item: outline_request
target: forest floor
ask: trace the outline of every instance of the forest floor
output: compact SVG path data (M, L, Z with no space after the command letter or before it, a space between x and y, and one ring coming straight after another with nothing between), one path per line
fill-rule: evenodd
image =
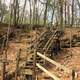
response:
M59 64L66 65L64 66L71 70L75 68L76 73L77 71L78 76L77 80L80 80L80 47L73 47L71 48L66 48L62 49L62 50L59 55L55 58L54 59L55 61L61 63ZM28 46L29 48L29 41L31 41L31 38L32 36L33 41L35 39L36 35L36 31L34 31L29 33L26 35L31 36L31 37L27 37L27 36L25 38L25 36L19 39L19 41L17 41L17 38L15 41L11 41L9 42L9 46L7 52L8 56L7 54L7 59L10 60L14 60L14 62L13 63L9 63L6 68L7 72L14 72L16 67L16 62L15 62L18 51L19 53L19 49L25 50L24 49L26 50ZM56 67L53 65L49 65L51 66L47 68L50 72L55 74L56 75L62 80L71 80L71 74L64 73L64 72L60 70ZM77 29L73 28L73 29L69 30L71 29L65 29L65 34L64 38L70 38L70 31L72 30L72 36L74 34L78 34L79 36L79 33L78 33L80 30L80 29ZM51 80L49 79L45 79L46 75L48 78L48 74L47 76L46 74L42 72L43 73L39 73L38 78L38 80ZM24 58L26 58L26 56L29 56L25 54L26 52L25 51L21 53L21 56Z
M77 74L77 77L76 80L80 80L80 47L69 48L65 49L64 50L60 52L60 54L57 57L57 58L54 59L56 62L58 62L63 65L70 70L74 69ZM47 70L49 70L51 73L55 74L57 77L60 78L60 80L73 80L71 79L72 77L71 77L71 74L69 74L65 72L63 70L60 70L58 67L55 67L53 64L50 65L51 66L46 68ZM41 76L39 76L39 78L41 77L41 79L38 80L49 80L49 79L44 79L45 77L48 77L48 75L47 75L43 72L43 73L41 73ZM40 74L39 74L40 75ZM41 76L42 76L42 77Z

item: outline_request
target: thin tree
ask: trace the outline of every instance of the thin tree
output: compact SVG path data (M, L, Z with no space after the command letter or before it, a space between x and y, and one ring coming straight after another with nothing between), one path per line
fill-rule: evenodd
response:
M53 19L55 11L55 5L55 0L54 1L53 5L54 5L53 7L52 5L52 13L51 22L51 26L53 26Z
M72 0L72 17L71 28L74 23L74 0Z
M17 22L16 24L16 0L13 1L14 10L14 14L13 17L14 15L13 22L14 26L16 26Z
M26 6L27 0L25 0L24 3L22 15L22 24L24 21L24 15Z
M65 0L61 0L59 1L60 7L60 30L63 30L63 1Z
M29 21L31 26L32 21L31 23L32 19L32 13L31 4L31 0L29 0L30 12Z
M68 1L65 0L65 27L66 25L66 18L67 16L66 9L67 11L66 6L66 2Z
M45 4L45 8L44 15L44 25L43 23L44 27L45 27L47 19L47 14L48 4L48 0L47 1Z

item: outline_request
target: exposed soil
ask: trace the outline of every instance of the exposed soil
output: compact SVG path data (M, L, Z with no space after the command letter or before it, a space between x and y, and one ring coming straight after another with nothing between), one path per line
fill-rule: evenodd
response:
M28 43L32 41L30 40L34 41L36 37L36 31L32 31L34 32L30 32L30 34L28 33L26 37L24 35L21 39L20 37L19 40L21 42L18 42L17 38L15 41L11 41L9 42L9 46L7 52L8 56L7 54L7 59L10 60L14 60L14 62L12 63L7 64L7 69L6 70L10 72L14 72L15 70L16 65L14 64L17 62L15 62L17 54L20 48L24 51L21 53L21 57L25 58L26 60L26 55L28 58L28 55L25 54L28 53L23 50L26 50L29 46L30 44ZM76 80L80 80L80 47L74 47L72 48L62 49L62 50L59 55L54 58L53 59L63 65L66 65L64 66L71 70L74 69L75 69L76 73L77 71L78 76ZM51 64L48 64L51 66L46 68L50 71L50 72L55 74L56 75L62 80L70 80L71 78L71 74L64 73L63 71ZM46 74L42 72L43 73L38 73L38 80L51 80L49 79L44 79L44 77L48 77L48 75L46 75ZM71 29L66 29L65 32L65 38L70 38L70 31L69 30ZM79 32L79 29L73 29L72 31L72 35L77 34L79 34L76 32ZM40 35L40 31L39 34L37 34L38 37ZM32 40L31 38L32 36Z

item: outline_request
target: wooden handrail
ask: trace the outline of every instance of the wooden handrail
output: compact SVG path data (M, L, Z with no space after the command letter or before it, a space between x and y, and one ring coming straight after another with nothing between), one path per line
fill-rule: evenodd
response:
M65 72L70 73L71 71L63 65L59 64L61 63L56 62L53 60L43 55L39 52L37 52L37 55L48 61L54 65L55 65L61 69L63 69Z
M50 72L40 65L41 64L36 63L36 66L40 69L47 74L52 78L54 79L52 80L60 80L60 79Z

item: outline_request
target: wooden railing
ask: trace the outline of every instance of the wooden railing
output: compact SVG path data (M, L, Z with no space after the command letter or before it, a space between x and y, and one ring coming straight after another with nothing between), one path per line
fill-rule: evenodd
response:
M76 71L74 74L76 75L74 76L72 74L73 70L70 70L63 65L47 57L39 52L37 52L37 55L49 62L61 69L68 74L71 75L72 78L74 77L75 79L75 76L77 76L77 75ZM60 79L56 76L47 70L38 63L36 63L36 66L40 69L47 74L52 78L55 80L62 80ZM72 79L72 80L73 80L73 79Z

